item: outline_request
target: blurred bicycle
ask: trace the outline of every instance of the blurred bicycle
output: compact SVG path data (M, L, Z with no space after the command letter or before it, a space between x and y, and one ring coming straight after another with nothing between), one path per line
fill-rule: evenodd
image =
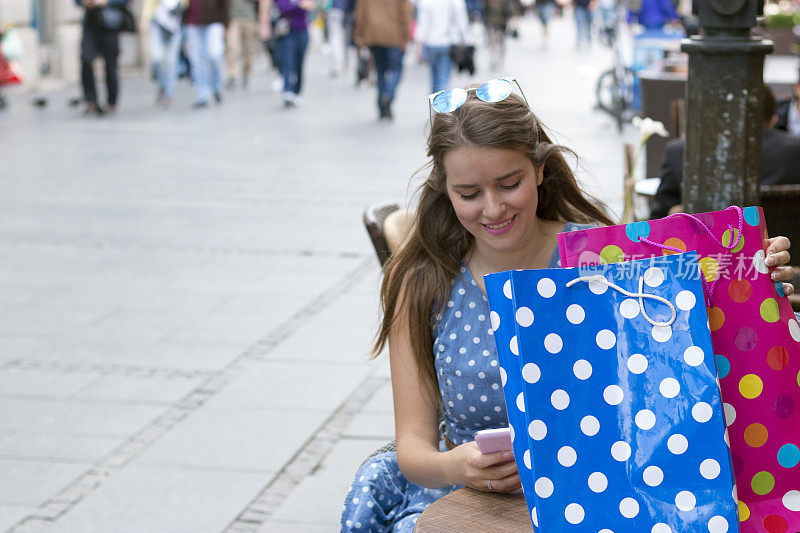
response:
M625 123L630 122L635 114L633 107L634 93L634 73L625 63L619 37L622 21L625 15L625 10L621 3L613 0L608 0L600 31L601 42L612 49L612 67L601 74L597 80L596 91L597 107L612 116L615 120L620 133Z

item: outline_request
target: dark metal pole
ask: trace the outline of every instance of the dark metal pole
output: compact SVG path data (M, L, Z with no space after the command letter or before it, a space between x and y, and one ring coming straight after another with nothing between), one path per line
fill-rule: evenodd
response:
M763 67L765 55L774 49L771 41L749 36L749 31L764 6L759 0L694 0L693 11L699 15L700 34L684 41L681 48L689 55L686 104L686 143L682 200L685 212L693 213L725 209L731 205L758 205L761 168L761 150L763 115Z

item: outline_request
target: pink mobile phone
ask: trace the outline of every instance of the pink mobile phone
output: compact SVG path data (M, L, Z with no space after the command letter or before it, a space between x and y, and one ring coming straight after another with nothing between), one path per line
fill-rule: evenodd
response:
M475 440L478 447L482 454L490 454L502 451L509 451L513 449L510 428L509 427L478 431L475 436Z

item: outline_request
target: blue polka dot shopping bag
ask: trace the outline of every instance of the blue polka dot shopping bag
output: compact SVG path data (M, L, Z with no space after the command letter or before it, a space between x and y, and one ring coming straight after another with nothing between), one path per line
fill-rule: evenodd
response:
M692 252L609 265L577 268L509 271L485 277L510 423L513 428L515 455L534 529L540 532L663 533L738 531L736 493L701 281L697 255Z

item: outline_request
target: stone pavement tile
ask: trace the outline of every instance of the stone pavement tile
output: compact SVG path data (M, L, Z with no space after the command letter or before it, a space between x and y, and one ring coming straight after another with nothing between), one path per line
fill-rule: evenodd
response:
M46 432L33 432L17 431L0 440L0 457L7 459L51 459L64 461L75 460L95 463L110 453L121 444L124 438L108 436Z
M0 371L0 397L9 396L35 396L53 398L59 397L64 398L70 397L89 385L97 381L100 375L96 372L74 372L52 371L37 369L30 369L9 368Z
M297 486L275 512L270 516L270 520L285 521L297 521L304 524L323 525L327 526L329 531L337 531L342 508L350 484L362 462L374 451L387 443L384 439L342 439L334 447L317 470ZM262 527L259 531L266 532L271 530Z
M43 530L49 533L128 533L157 532L184 533L215 533L223 530L240 513L243 503L253 498L269 477L263 473L237 472L213 469L208 470L130 465L114 475L51 526Z
M322 324L319 318L315 318L295 330L292 335L275 348L269 355L270 359L285 361L332 363L359 364L368 364L374 330L363 316L353 318L352 323L337 325L330 325Z
M267 409L308 410L316 412L325 413L335 410L354 390L370 372L369 365L333 364L322 364L301 361L293 362L267 360L249 366L247 373L239 376L215 395L208 405L220 409L256 408Z
M363 412L374 413L393 413L393 400L391 382L387 380L386 384L380 387L368 402L366 402L362 410ZM386 357L382 353L381 357Z
M23 506L0 503L0 531L5 531L25 517L32 513L36 508L32 506Z
M97 404L55 400L24 399L13 398L0 401L0 428L21 431L63 433L127 437L138 430L162 412L164 407L157 406Z
M330 523L308 523L293 521L267 520L258 530L259 533L332 533L339 530L338 521L334 526Z
M48 341L32 335L28 336L20 336L15 333L12 333L7 336L0 335L0 361L4 361L18 359L27 359L34 353L46 345Z
M92 465L88 462L67 462L0 459L0 477L3 481L0 485L0 502L12 504L27 505L37 505L54 495L70 482L79 476Z
M171 378L147 376L124 376L110 375L102 378L76 395L75 399L91 401L136 402L170 404L175 403L203 382L206 378L201 376L192 378L181 376Z
M302 410L251 408L211 405L210 401L201 409L193 413L143 452L134 462L138 465L154 466L161 465L202 467L208 469L220 468L233 470L266 472L280 469L324 422L328 414L325 410Z
M343 430L342 435L346 438L380 438L389 441L395 439L394 415L390 413L370 413L362 412L355 417L347 427Z

